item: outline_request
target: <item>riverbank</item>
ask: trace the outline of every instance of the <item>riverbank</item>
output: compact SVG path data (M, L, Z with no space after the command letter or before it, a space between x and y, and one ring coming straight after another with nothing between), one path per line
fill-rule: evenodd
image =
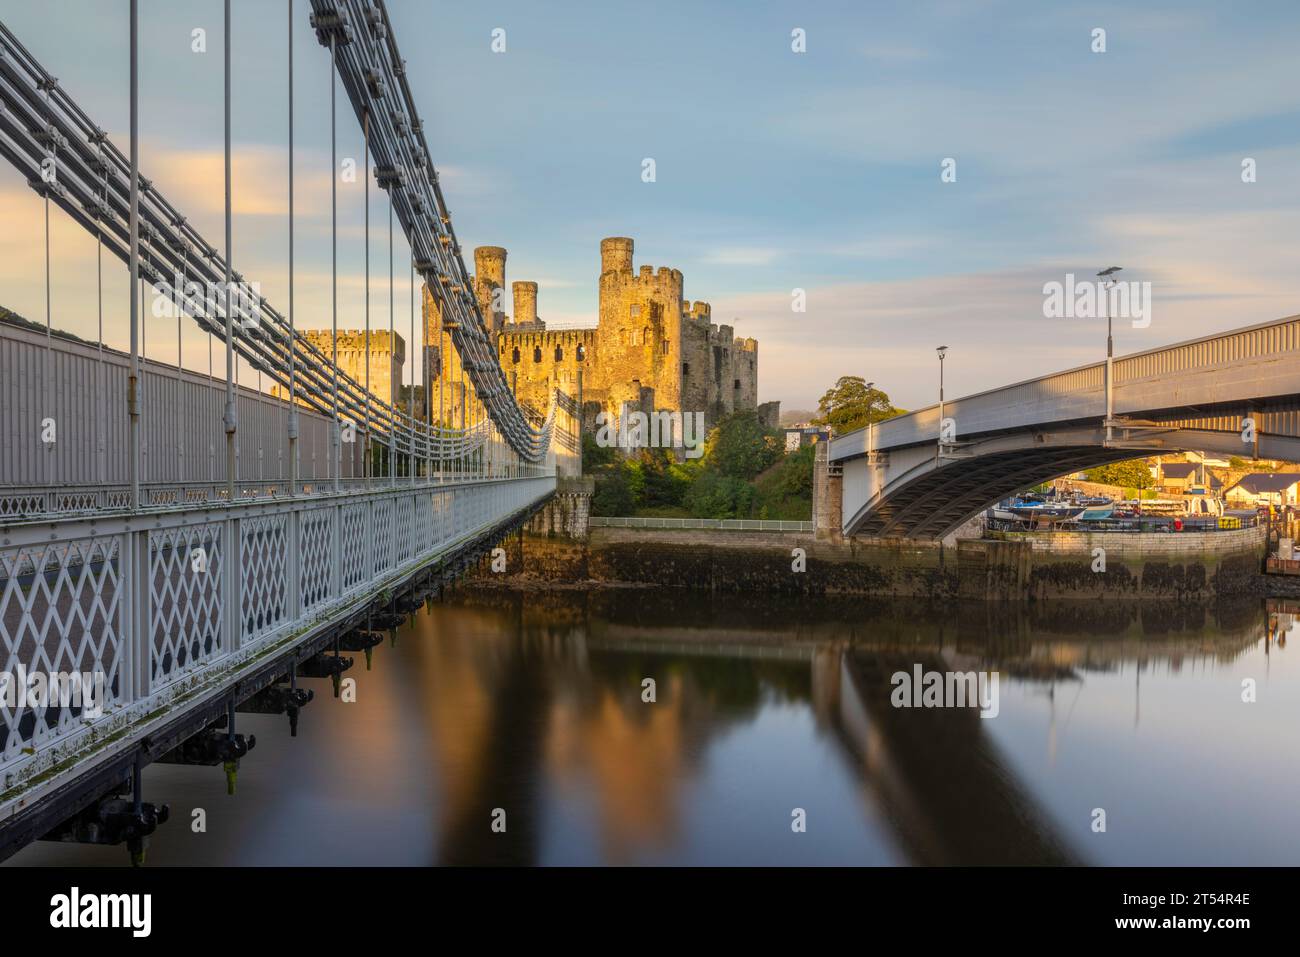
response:
M507 543L505 572L481 571L484 577L550 586L579 583L589 586L652 585L720 592L1012 600L1083 599L1214 599L1237 595L1293 597L1300 593L1299 582L1261 574L1268 535L1265 527L1207 533L1029 533L943 543L911 540L827 539L805 531L588 527L544 522L544 517Z

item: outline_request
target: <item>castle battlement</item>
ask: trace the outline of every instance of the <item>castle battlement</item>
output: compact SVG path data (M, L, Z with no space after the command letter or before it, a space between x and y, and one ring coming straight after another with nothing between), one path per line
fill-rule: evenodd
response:
M507 250L503 247L477 247L475 289L497 345L498 357L519 398L538 409L549 405L551 390L558 387L575 396L581 373L585 417L589 427L598 411L621 416L629 403L640 411L702 412L709 424L737 409L757 409L757 341L735 338L733 326L711 323L711 304L702 300L690 301L683 295L684 275L678 268L634 264L634 240L628 237L607 237L600 242L599 311L595 327L551 330L538 315L538 284L530 281L512 282L514 315L511 320L490 311L491 295L505 289ZM456 422L461 370L454 352L433 366L444 379L443 393L451 392L451 420ZM429 352L438 354L432 343L439 342L436 303L425 295L426 316L430 319Z

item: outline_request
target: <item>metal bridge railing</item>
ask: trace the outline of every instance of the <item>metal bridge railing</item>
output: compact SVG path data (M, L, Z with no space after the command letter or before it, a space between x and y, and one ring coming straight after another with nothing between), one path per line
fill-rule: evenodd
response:
M1123 413L1136 403L1137 409L1148 408L1149 397L1141 391L1144 385L1162 378L1185 384L1196 374L1217 376L1219 400L1244 398L1229 394L1226 370L1262 358L1294 358L1300 351L1300 317L1294 316L1114 358L1116 412ZM965 436L1014 427L1101 417L1106 411L1105 365L1103 361L946 401L943 415L955 422L959 434ZM881 450L937 441L940 428L939 405L925 407L835 438L834 452L855 446L867 450ZM1228 431L1240 430L1240 416L1224 416L1222 426Z
M176 509L149 514L146 523L138 513L61 520L53 540L47 523L6 526L0 539L0 654L7 663L8 686L0 689L0 817L22 785L174 703L219 682L237 666L331 618L552 493L556 484L553 475L418 488L381 488L333 496L205 510ZM103 714L90 716L84 698L79 705L24 700L17 680L27 675L98 675L104 687Z

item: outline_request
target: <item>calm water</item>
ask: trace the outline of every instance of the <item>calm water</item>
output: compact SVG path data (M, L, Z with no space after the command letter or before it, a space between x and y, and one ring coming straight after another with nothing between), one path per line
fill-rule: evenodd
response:
M220 768L149 767L145 797L171 804L172 820L151 839L152 864L426 864L494 862L557 864L838 864L1072 862L1104 864L1300 864L1300 669L1292 616L1254 600L1208 608L1158 604L1059 604L1020 609L974 604L939 609L913 603L801 602L756 596L739 599L640 591L538 595L482 590L460 594L399 630L396 645L377 648L371 672L358 655L356 703L335 700L326 681L306 681L318 693L293 740L282 717L239 715L240 730L257 734L257 747L241 766L237 796L228 798ZM889 675L919 663L926 670L997 670L1000 713L984 720L973 710L891 708ZM10 864L124 864L125 849L35 844ZM207 833L190 830L194 807L207 811ZM1106 833L1091 830L1094 808L1106 809ZM1257 702L1241 701L1245 678L1256 680ZM644 678L655 678L657 701L642 702ZM496 808L505 810L506 833L491 831ZM806 833L791 830L796 807L806 813Z

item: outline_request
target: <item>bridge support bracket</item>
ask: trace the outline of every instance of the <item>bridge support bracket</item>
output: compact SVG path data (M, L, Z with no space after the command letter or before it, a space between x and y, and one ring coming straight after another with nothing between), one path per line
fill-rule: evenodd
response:
M156 763L198 766L213 766L239 760L256 746L255 735L231 734L219 728L209 727L156 759Z
M170 811L167 804L156 805L146 802L135 802L113 794L102 798L78 814L66 820L39 839L45 841L99 845L115 845L127 842L133 866L143 865L148 836L169 819Z
M366 671L371 670L373 653L373 649L383 643L384 635L373 631L359 629L350 632L342 636L339 641L339 649L343 651L356 652L364 652L366 659Z
M237 706L236 712L279 715L288 713L291 737L296 737L301 709L314 699L314 691L310 689L291 687L286 684L274 684L263 689Z

